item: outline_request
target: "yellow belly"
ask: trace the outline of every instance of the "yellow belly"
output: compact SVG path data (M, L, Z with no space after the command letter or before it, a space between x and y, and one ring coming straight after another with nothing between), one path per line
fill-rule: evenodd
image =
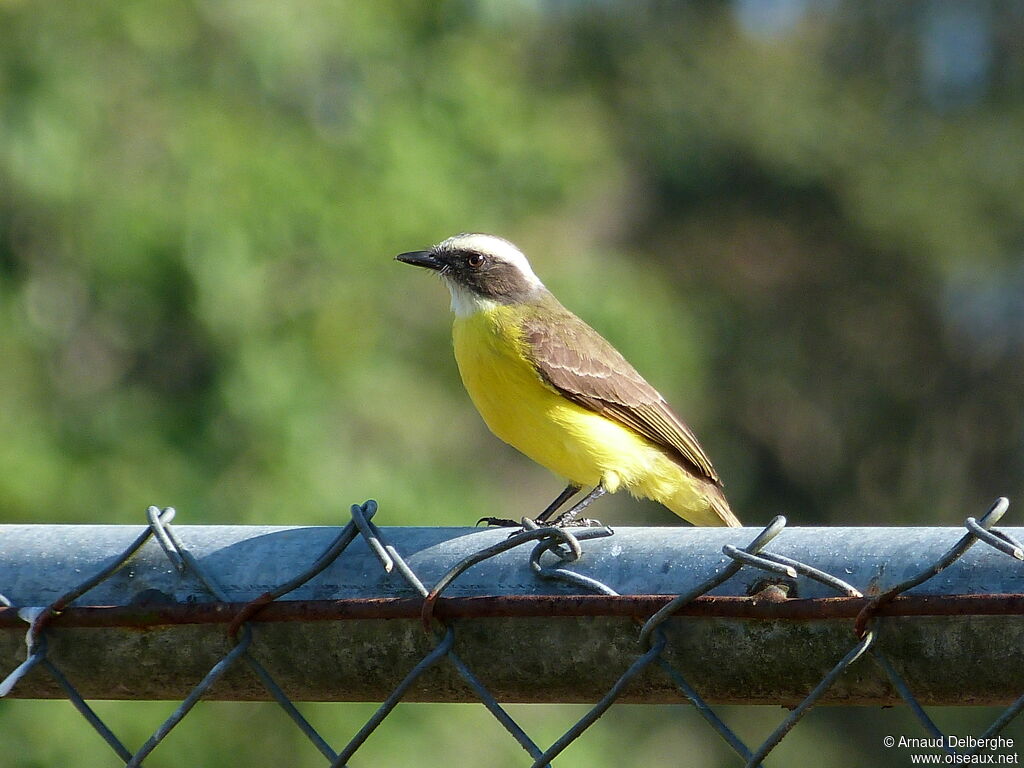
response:
M708 505L699 483L672 461L663 451L633 431L569 401L543 382L526 357L513 307L500 306L468 317L456 317L453 333L455 353L464 385L481 416L495 435L556 474L583 487L601 484L611 493L623 486L635 495L657 500L693 522Z

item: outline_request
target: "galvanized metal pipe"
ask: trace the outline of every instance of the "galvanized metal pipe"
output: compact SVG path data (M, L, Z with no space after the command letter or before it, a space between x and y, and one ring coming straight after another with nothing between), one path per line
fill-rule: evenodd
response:
M180 575L158 545L150 541L128 565L78 599L73 606L110 606L68 611L48 627L49 657L87 698L179 699L232 647L224 626L241 606L307 568L338 533L330 527L176 526L183 543L234 604L218 604L193 575ZM456 626L456 651L501 700L509 701L595 701L641 653L634 618L653 614L666 598L575 597L580 589L537 578L530 568L528 545L477 563L447 588L435 614ZM710 702L794 704L855 644L852 617L864 604L801 576L793 580L747 566L707 598L692 604L668 623L665 655ZM397 573L385 573L376 555L360 536L326 570L255 617L252 651L294 700L380 700L435 644L416 619L420 598ZM953 565L886 607L879 644L923 704L1008 703L1024 692L1024 670L1016 661L1024 641L1024 563L979 543ZM733 562L721 552L726 543L744 548L758 532L753 529L621 528L612 537L583 542L583 558L567 567L627 595L652 596L684 593ZM965 531L959 528L788 528L764 550L808 564L844 580L869 596L932 565ZM17 607L44 606L110 562L140 533L132 526L7 526L0 526L0 592ZM428 588L460 560L507 537L507 531L455 528L381 528L384 535ZM900 700L882 671L866 656L825 695L824 703L891 704ZM475 701L475 697L450 665L442 663L430 670L405 697L409 701ZM25 624L14 621L14 610L0 610L0 677L23 661ZM672 681L652 668L635 680L622 700L657 702L680 700ZM267 699L266 692L242 665L217 683L211 698ZM11 693L20 697L58 697L63 694L42 668L35 668ZM789 599L760 590L770 582L789 582ZM1021 539L1024 529L1003 529Z

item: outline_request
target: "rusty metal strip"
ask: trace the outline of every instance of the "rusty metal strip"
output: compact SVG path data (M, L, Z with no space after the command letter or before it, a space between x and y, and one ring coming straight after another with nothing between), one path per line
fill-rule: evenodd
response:
M439 598L434 614L443 619L511 617L647 617L666 605L673 595L572 595L558 596L514 595ZM55 615L50 623L55 628L86 627L118 627L143 628L184 624L229 624L247 604L241 603L210 602L206 603L114 606L72 606ZM801 621L811 620L854 619L872 599L868 597L843 597L799 599L721 596L703 596L682 607L675 616ZM375 598L363 599L279 601L267 605L250 621L261 622L296 622L399 619L419 619L422 606L422 598ZM880 609L880 616L1024 615L1024 594L1006 594L952 595L906 595L897 597ZM24 629L24 621L18 617L16 608L0 608L0 629Z

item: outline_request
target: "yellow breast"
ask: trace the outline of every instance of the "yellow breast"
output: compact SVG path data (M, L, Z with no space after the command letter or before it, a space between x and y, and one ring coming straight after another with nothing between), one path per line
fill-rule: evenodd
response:
M465 387L487 425L496 436L562 477L584 486L593 486L603 481L607 489L614 492L620 485L633 486L650 476L654 463L662 464L668 461L645 440L634 432L568 400L542 381L525 353L525 343L520 335L519 308L499 306L470 316L456 318L453 331L455 354ZM671 469L673 480L678 471Z

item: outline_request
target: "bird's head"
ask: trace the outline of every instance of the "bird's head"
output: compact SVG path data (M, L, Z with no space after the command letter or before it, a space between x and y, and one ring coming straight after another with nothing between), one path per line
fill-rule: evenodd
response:
M473 233L455 235L426 250L409 252L398 255L397 260L436 271L444 280L452 294L452 309L460 316L470 315L499 304L509 304L529 301L544 289L523 253L512 243L492 235Z

